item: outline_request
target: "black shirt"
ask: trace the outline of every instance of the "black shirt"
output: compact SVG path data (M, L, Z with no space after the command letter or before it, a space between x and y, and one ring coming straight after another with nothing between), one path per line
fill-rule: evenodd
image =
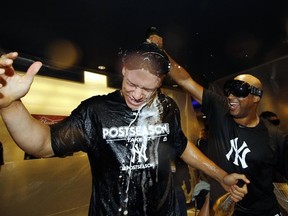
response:
M118 90L105 96L96 96L84 101L73 111L71 115L62 122L51 126L52 147L57 156L64 156L76 151L82 151L87 152L91 167L93 187L90 205L89 215L142 215L177 215L177 208L170 164L175 155L181 155L186 147L187 141L180 127L180 114L176 103L170 98L159 92L151 105L144 106L139 112L131 110Z
M245 216L252 215L257 215L261 216L268 215L274 215L278 212L277 201L273 191L273 172L278 167L280 151L279 145L283 145L283 139L280 144L273 141L273 146L271 143L270 136L267 128L262 120L256 127L244 127L237 124L229 113L228 103L226 98L220 96L209 90L204 90L203 97L203 111L207 116L209 128L208 155L215 163L229 173L235 172L245 174L251 183L248 186L248 193L241 202L237 202L236 212L241 210ZM211 197L213 201L225 193L223 189L215 180L211 180Z

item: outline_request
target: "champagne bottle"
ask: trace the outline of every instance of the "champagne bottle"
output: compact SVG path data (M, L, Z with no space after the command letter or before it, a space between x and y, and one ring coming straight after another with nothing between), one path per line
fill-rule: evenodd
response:
M231 198L230 193L227 193L225 194L216 200L215 204L213 206L214 216L232 216L234 212L235 208L235 203ZM244 181L240 180L239 180L237 184L240 188L241 187L245 184Z

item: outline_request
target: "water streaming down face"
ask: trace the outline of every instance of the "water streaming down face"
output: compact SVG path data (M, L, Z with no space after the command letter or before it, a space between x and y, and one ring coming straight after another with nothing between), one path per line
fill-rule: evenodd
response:
M131 155L129 165L125 173L122 172L121 178L123 183L123 178L125 178L126 186L124 193L122 207L119 211L123 211L123 215L128 215L129 194L129 190L133 190L130 184L133 180L140 177L141 190L143 198L143 211L146 216L147 208L146 210L147 203L147 199L146 195L147 191L147 187L151 187L153 183L158 181L158 156L159 136L155 133L151 133L148 128L156 126L161 124L161 119L163 108L160 103L157 96L156 96L151 104L147 104L139 108L134 120L130 123L129 127L132 127L134 125L142 129L141 136L134 139L127 138L128 142L127 146L131 151ZM141 170L140 175L138 169L133 166L137 160L137 166ZM152 179L152 173L153 169L156 174L156 178Z

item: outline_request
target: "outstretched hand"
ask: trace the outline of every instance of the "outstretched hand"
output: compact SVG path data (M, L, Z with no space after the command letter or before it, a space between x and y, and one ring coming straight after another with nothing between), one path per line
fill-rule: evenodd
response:
M38 72L43 64L40 62L34 62L28 69L25 75L21 76L14 71L13 64L13 60L18 57L18 52L10 52L12 53L3 54L0 58L0 108L4 108L9 106L12 102L18 100L27 94L33 81L34 77Z
M242 174L232 173L232 174L225 176L223 182L224 180L224 185L222 185L226 190L230 192L230 196L234 202L237 202L243 199L244 196L248 193L247 184L251 183L250 182L246 177L244 174ZM237 184L239 181L243 181L245 185L241 186L237 186Z

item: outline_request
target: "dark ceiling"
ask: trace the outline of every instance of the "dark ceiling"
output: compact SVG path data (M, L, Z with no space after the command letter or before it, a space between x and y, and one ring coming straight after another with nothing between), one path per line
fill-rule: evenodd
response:
M55 0L37 1L40 3L35 5L34 1L28 0L24 1L2 1L1 7L0 48L5 51L17 51L25 58L39 59L50 64L65 65L65 77L73 76L75 69L82 68L96 70L99 65L105 65L109 74L117 73L116 59L118 54L122 50L135 45L143 41L146 30L149 26L156 26L164 36L164 45L166 50L183 66L188 70L197 81L204 85L221 77L247 69L288 54L288 1L246 0L189 0L80 0ZM66 67L71 64L75 67Z

